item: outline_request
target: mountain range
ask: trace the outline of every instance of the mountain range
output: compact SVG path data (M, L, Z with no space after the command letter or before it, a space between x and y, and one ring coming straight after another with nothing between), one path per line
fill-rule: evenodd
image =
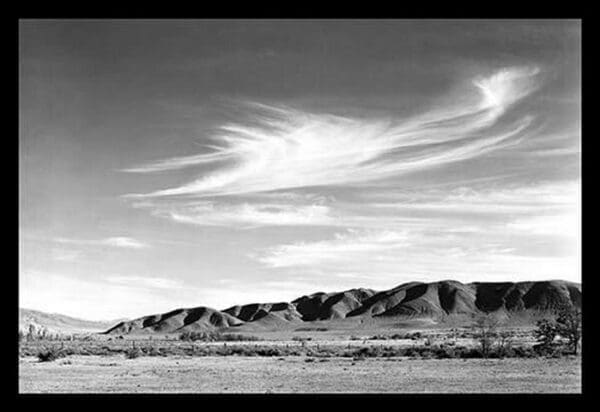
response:
M219 310L203 306L177 309L163 314L155 314L128 321L122 321L104 332L110 334L176 333L190 331L232 330L242 326L246 329L270 329L274 330L292 325L300 325L307 322L373 318L428 319L438 322L454 315L471 317L479 314L492 313L508 319L522 313L538 314L550 312L562 308L581 308L582 296L581 284L561 280L518 282L481 282L466 283L450 280L429 283L417 282L405 283L391 289L382 291L360 288L331 293L319 292L297 298L290 302L260 303L233 306L223 310Z

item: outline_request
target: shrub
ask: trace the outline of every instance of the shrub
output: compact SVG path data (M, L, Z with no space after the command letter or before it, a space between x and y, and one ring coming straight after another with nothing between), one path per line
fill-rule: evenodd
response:
M490 354L497 334L496 329L499 322L493 315L488 314L477 317L472 325L474 332L474 336L479 343L482 355L485 359Z
M163 356L163 353L157 348L153 346L147 346L143 349L142 350L143 354L147 356Z
M522 358L520 357L528 358L535 357L536 353L533 348L529 347L528 347L518 346L520 347L515 347L511 348L512 356L513 357L517 357Z
M503 331L498 334L498 342L496 347L496 351L498 355L498 357L502 358L507 357L511 357L513 353L512 348L512 333L508 331Z
M554 351L554 343L555 339L558 334L558 329L556 324L554 321L547 319L543 319L536 322L536 329L534 330L534 334L536 338L536 344L533 348L540 354L544 354L549 353Z
M55 360L66 356L64 352L58 349L54 348L49 348L51 349L43 349L37 353L37 356L40 362L50 362Z
M261 348L256 351L256 353L260 356L280 356L285 355L277 348Z
M561 311L556 321L556 326L558 334L568 340L568 346L573 354L577 354L578 347L581 336L582 330L581 326L582 322L582 315L580 309L567 309Z
M465 359L479 358L483 358L484 356L482 351L481 348L476 347L474 348L470 348L461 347L461 349L457 348L458 357Z
M217 332L199 332L187 331L179 334L179 339L183 341L193 341L216 342L241 341L257 341L262 340L255 336L250 335L236 334L224 334Z
M292 341L296 341L303 342L309 339L307 339L307 338L299 336L293 336L292 339Z
M125 351L125 355L127 359L132 359L140 357L143 353L139 348L135 347L131 348L130 348Z
M397 340L402 339L412 339L411 334L393 334L388 338Z
M442 345L435 348L433 348L433 356L438 359L442 359L455 358L457 357L457 354L454 348L452 347Z
M262 339L256 336L251 335L235 334L218 334L217 336L217 340L220 341L220 340L225 341L258 341L262 340Z
M329 329L325 327L302 327L295 329L295 331L328 331Z

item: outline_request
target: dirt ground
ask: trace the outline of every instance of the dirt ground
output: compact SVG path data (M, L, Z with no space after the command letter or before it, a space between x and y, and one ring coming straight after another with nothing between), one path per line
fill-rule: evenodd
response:
M154 392L177 393L300 393L370 392L419 393L435 392L478 393L577 393L581 392L581 358L539 359L421 359L399 358L368 358L364 360L354 360L350 358L262 357L229 356L225 357L144 357L126 360L123 356L71 356L52 362L38 362L37 357L21 358L19 364L19 392L24 393L56 393L61 392L84 393Z

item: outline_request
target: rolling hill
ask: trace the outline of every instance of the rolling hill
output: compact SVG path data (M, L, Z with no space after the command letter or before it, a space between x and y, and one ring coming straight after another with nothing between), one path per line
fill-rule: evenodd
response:
M195 331L210 330L239 325L244 322L230 315L211 308L203 307L197 307L189 309L179 309L163 314L158 314L144 317L120 323L109 329L106 333L124 334L135 333L170 333L182 331Z
M36 335L45 334L63 334L86 333L105 331L106 329L115 324L116 320L110 321L89 321L60 314L44 312L30 309L19 308L19 331L25 334L30 332Z
M406 283L385 291L377 291L362 288L330 293L320 292L300 297L291 302L261 303L233 306L222 311L205 307L179 309L163 314L157 314L119 323L105 332L109 334L150 333L170 333L188 331L203 331L233 328L244 325L244 330L276 329L290 324L364 317L377 318L426 319L439 321L451 315L470 316L486 313L496 313L505 318L525 313L546 313L564 307L581 307L582 293L580 284L559 280L532 282L477 282L465 284L457 281L446 280L432 283L414 282Z

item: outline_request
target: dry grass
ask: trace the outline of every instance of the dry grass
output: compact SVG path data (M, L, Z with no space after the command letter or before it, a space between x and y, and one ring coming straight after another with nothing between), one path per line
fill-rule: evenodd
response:
M70 365L59 362L41 363L32 358L22 360L19 367L19 389L21 393L44 392L108 393L128 392L231 393L299 392L304 393L371 392L420 393L424 392L485 393L557 393L581 391L581 358L547 359L543 358L491 360L475 359L451 359L439 360L384 358L368 358L358 361L348 358L328 358L327 362L307 361L305 357L144 357L128 360L121 356L102 357L92 356L72 356Z

